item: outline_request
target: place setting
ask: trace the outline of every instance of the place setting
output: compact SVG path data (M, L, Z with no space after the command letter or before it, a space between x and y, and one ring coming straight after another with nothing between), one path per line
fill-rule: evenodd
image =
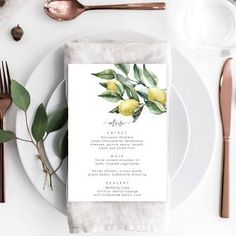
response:
M34 187L45 200L68 219L69 233L93 233L118 230L140 232L155 232L168 231L168 222L171 214L189 198L201 183L212 161L212 155L215 148L217 128L222 130L222 182L218 183L221 189L219 200L220 207L216 210L220 218L230 218L230 157L231 117L233 106L234 72L235 68L233 50L236 42L235 23L236 2L232 1L219 0L210 2L200 1L192 2L187 8L185 16L186 23L183 27L186 39L196 51L217 56L223 60L221 74L215 79L219 84L218 114L221 118L220 128L217 122L215 108L210 94L201 75L186 55L172 45L173 39L164 39L136 31L117 29L99 29L76 34L75 28L69 27L67 33L68 39L56 46L39 61L24 85L10 71L15 67L7 61L1 61L0 78L0 115L1 121L0 140L1 144L0 167L0 199L2 204L7 204L6 183L5 177L8 170L5 165L4 144L10 142L15 142L23 168ZM48 0L40 6L44 18L51 18L52 23L77 22L88 12L106 11L146 11L155 12L157 19L166 23L164 17L168 12L169 2L142 2L95 4L80 3L76 0ZM8 119L7 112L13 106L17 109L15 128L5 129L3 120ZM21 25L15 25L10 34L20 45L26 34ZM158 33L168 35L168 27ZM212 29L216 19L219 27ZM209 21L205 25L205 19L210 16Z

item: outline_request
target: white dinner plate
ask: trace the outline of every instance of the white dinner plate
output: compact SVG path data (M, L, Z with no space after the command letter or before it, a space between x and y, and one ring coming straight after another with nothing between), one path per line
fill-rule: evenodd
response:
M184 202L197 186L204 175L209 165L215 141L215 119L211 100L204 84L199 75L191 65L180 53L173 49L172 52L172 75L170 119L170 129L171 133L170 138L170 185L171 197L170 204L172 210ZM31 100L31 105L28 112L30 122L32 119L36 108L38 104L44 101L49 112L55 109L65 106L66 102L64 91L63 74L63 46L59 46L47 55L33 72L26 85L32 96ZM54 191L47 188L43 190L44 175L39 162L35 156L36 152L29 144L17 141L20 157L26 172L35 187L45 199L57 209L65 214L66 210L66 184L67 163L66 160L62 167L53 178ZM136 33L120 32L101 32L100 34L83 36L84 38L99 39L122 40L136 40L140 41L149 40L148 36ZM45 149L50 163L52 167L57 166L59 160L55 148L55 141L60 133L49 136L45 144ZM19 111L17 115L16 126L16 135L27 139L27 133L24 125L24 115Z

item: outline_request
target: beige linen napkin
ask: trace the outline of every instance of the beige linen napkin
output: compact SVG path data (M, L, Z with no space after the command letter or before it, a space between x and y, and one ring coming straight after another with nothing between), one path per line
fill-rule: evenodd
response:
M98 232L110 230L123 230L138 231L155 232L165 228L168 209L168 202L68 202L67 205L68 220L71 233ZM71 64L96 63L135 63L146 64L165 63L170 65L170 53L169 44L166 42L159 42L153 41L147 42L115 41L86 41L74 40L74 41L67 43L65 47L65 65Z

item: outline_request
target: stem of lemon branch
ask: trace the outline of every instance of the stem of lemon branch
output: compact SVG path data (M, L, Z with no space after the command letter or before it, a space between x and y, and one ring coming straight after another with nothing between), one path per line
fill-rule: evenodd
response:
M147 88L149 88L145 85L146 84L141 81L139 82L133 80L129 77L128 76L127 74L127 79L134 83L135 83L134 86L141 85L142 85Z

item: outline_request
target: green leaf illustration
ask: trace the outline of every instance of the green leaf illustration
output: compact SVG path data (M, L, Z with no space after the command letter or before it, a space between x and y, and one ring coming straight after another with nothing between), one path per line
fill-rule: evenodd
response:
M68 119L68 108L65 108L61 110L58 110L54 112L49 116L48 121L47 129L47 133L51 133L62 128L64 126Z
M15 134L11 131L5 130L0 130L0 143L3 143L8 142L16 138Z
M110 113L117 113L118 115L119 111L119 106L116 107L109 112Z
M59 141L59 153L62 160L66 158L68 155L68 131L66 131L66 132Z
M120 82L116 82L117 88L118 86L118 91L121 96L122 98L123 96L125 91L123 86Z
M101 82L99 83L102 87L107 88L107 83L105 82Z
M143 73L146 79L150 85L154 87L157 86L158 79L157 78L155 74L147 70L145 64L143 66Z
M116 67L120 70L126 75L128 75L130 71L130 65L128 64L115 64Z
M124 88L128 97L131 99L135 99L135 100L139 101L139 97L138 94L134 88L130 86L126 85L124 85Z
M163 113L166 112L166 108L161 104L157 102L151 101L145 101L145 105L149 108L150 112L151 112L158 115Z
M13 102L18 108L24 111L28 111L27 110L30 104L30 96L28 91L20 84L17 81L13 80L11 82L11 94Z
M143 82L142 79L142 72L141 68L139 68L135 63L133 67L134 75L135 79L139 82Z
M140 115L141 115L143 108L143 106L138 107L134 112L133 117L133 122L136 122Z
M123 99L121 97L118 93L116 93L109 91L105 91L105 92L97 96L101 97L110 102L117 102Z
M145 100L149 99L148 98L148 97L147 93L143 92L145 91L137 90L138 95L144 99Z
M47 127L48 120L44 105L42 104L41 103L37 110L35 114L35 115L31 130L33 136L36 142L38 142L42 139L45 134Z
M106 69L108 70L105 70L101 72L97 73L96 73L91 74L102 79L109 80L114 79L116 74L116 73L115 71L111 69Z
M154 102L160 111L164 113L165 112L167 111L166 107L160 103L156 101Z
M132 83L130 83L128 79L122 75L118 74L116 74L116 79L124 86L125 85L129 86L133 86Z

